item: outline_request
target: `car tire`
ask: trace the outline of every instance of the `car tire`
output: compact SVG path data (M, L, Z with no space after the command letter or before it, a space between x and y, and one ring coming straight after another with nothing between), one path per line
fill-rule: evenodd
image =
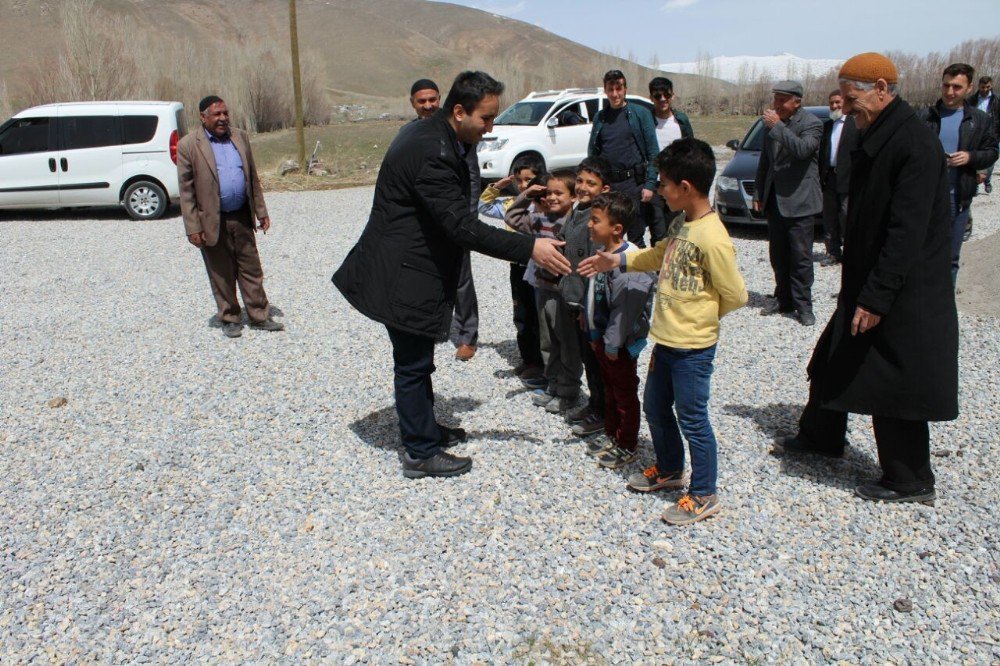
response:
M127 213L133 220L151 220L160 218L164 215L169 205L168 197L162 188L154 182L142 180L132 183L126 190L123 197L123 203Z

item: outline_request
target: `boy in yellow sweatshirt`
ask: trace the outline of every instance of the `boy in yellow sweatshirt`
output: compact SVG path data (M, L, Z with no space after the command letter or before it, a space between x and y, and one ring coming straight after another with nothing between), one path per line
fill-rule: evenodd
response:
M579 264L580 275L588 276L619 267L628 271L659 271L655 303L649 338L654 342L646 384L643 405L656 453L656 464L629 479L628 487L643 492L684 487L684 447L681 432L689 444L692 470L688 492L664 511L663 520L676 526L696 522L716 513L720 507L717 491L717 444L708 414L710 383L721 317L747 303L748 295L737 265L735 248L722 222L712 208L707 195L715 175L715 158L710 147L703 141L689 138L674 142L659 154L660 192L672 210L684 210L685 216L674 221L665 238L651 248L619 254L601 252Z

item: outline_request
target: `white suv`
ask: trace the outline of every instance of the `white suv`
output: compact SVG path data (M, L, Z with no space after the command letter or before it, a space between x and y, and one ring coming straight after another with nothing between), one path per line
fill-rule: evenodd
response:
M507 176L513 162L521 155L534 155L541 159L548 170L576 167L586 156L592 123L598 112L607 103L602 88L583 88L534 92L503 111L495 120L493 132L485 136L477 147L482 179L495 180ZM628 95L627 102L643 106L652 113L652 105L649 100L638 96Z
M177 142L185 132L183 105L178 102L138 102L122 101L49 104L27 109L0 125L0 208L50 208L123 205L132 219L154 219L163 216L171 202L180 198L175 154Z

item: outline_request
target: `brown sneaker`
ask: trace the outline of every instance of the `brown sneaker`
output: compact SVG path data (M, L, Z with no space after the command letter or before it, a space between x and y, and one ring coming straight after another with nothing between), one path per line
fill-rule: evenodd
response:
M631 489L640 492L650 492L665 489L682 489L686 484L683 470L680 471L661 473L655 464L638 473L633 474L629 477L627 485Z
M456 359L464 362L472 359L476 352L476 347L468 344L463 344L458 346L455 356Z
M674 505L668 506L662 516L663 521L673 525L687 525L704 519L718 512L720 505L717 494L706 496L697 496L686 494Z

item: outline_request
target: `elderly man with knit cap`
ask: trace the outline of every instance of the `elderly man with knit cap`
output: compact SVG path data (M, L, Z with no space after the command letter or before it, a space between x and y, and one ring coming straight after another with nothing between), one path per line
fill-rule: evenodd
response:
M853 153L842 271L842 285L835 312L818 341L808 368L810 383L809 400L800 418L798 435L781 440L774 453L843 456L848 413L871 414L882 478L856 487L856 496L873 501L934 503L935 479L931 468L928 421L945 421L957 418L958 342L957 315L950 271L951 249L948 166L940 140L897 94L898 73L892 61L877 53L863 53L848 60L838 73L844 112L852 115L861 134L858 147Z

